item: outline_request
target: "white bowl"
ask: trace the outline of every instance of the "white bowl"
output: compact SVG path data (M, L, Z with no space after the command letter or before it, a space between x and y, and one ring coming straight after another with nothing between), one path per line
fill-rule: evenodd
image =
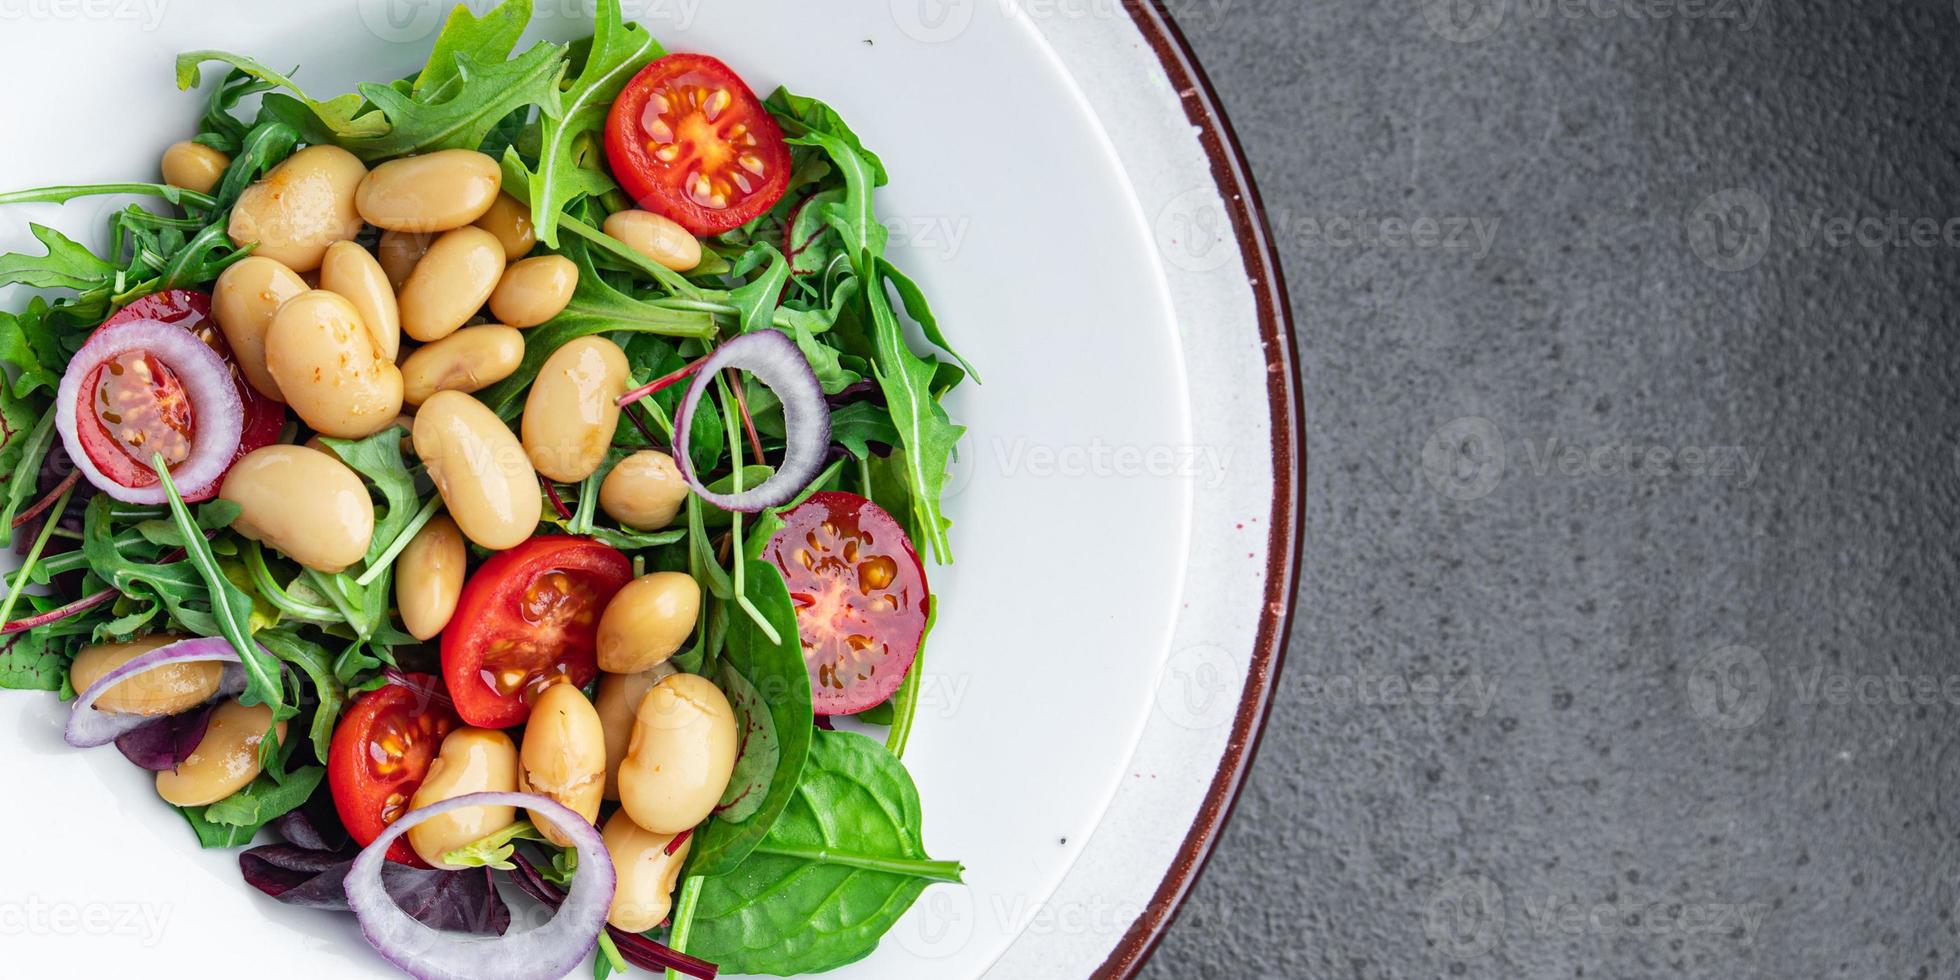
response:
M949 336L985 379L950 398L952 415L972 428L948 493L957 564L931 570L942 613L927 655L923 710L907 759L922 792L930 853L967 863L967 887L935 886L873 957L835 974L851 978L1128 976L1155 943L1224 821L1255 743L1292 609L1302 465L1296 367L1282 289L1244 166L1187 51L1150 4L1016 0L888 0L851 4L627 0L626 9L674 50L716 53L764 93L781 82L831 102L886 161L894 180L879 196L897 262L925 287ZM60 742L61 706L44 694L6 698L13 805L0 812L0 838L12 842L0 880L0 930L10 974L49 975L75 966L169 976L273 967L307 976L392 974L346 917L283 907L242 884L233 852L199 851L187 827L113 749L73 752ZM191 132L203 99L172 90L172 62L178 51L220 47L288 68L317 96L418 67L449 4L423 0L168 4L167 0L37 0L8 7L0 75L10 98L0 188L152 178L161 149ZM6 209L0 250L31 248L26 222L38 220L98 244L113 199ZM590 31L589 2L542 0L535 34L563 41Z

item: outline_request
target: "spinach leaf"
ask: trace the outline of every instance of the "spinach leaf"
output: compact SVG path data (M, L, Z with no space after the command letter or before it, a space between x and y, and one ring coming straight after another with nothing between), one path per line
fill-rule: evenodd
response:
M51 646L50 639L39 629L6 637L0 649L0 688L19 690L59 691L66 685L70 658Z
M599 0L595 14L595 29L581 72L562 92L554 91L544 106L538 167L528 183L536 239L554 248L558 245L558 226L563 205L580 191L576 184L568 190L561 176L568 170L580 169L572 156L572 139L603 128L610 106L630 79L647 64L666 53L653 37L639 24L623 24L619 0Z
M741 751L730 784L709 824L696 836L689 868L690 875L715 876L733 871L763 841L797 791L815 728L808 672L801 651L794 605L779 570L771 562L748 560L745 586L752 602L773 625L781 642L772 643L748 616L730 616L723 669L724 684L742 727Z
M311 766L287 775L283 782L262 774L244 789L223 800L208 806L179 808L199 840L201 847L208 849L238 847L251 842L263 826L304 804L318 786L325 773L323 767Z
M479 17L465 4L458 4L450 14L435 42L430 57L413 82L411 94L417 96L443 92L450 86L462 82L456 66L458 55L466 56L480 63L489 63L508 59L532 17L533 7L531 0L507 0Z
M814 731L803 778L780 819L742 865L729 874L705 880L692 925L687 952L717 962L726 972L786 975L826 971L864 958L930 883L960 881L960 864L929 859L922 846L921 813L916 789L902 765L874 741L850 732Z

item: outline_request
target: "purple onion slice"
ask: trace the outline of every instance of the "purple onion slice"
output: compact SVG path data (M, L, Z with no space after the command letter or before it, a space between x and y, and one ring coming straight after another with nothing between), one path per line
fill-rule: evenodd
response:
M680 406L675 423L673 456L686 483L704 500L724 510L753 513L789 502L820 474L825 464L831 433L830 410L820 384L806 358L788 336L772 329L739 336L721 345L701 363ZM714 493L698 478L687 448L695 412L719 372L727 367L746 371L770 388L782 405L786 434L786 450L782 464L766 482L737 494Z
M200 637L181 641L154 649L138 656L100 678L75 699L64 734L67 743L80 749L108 744L126 733L156 721L157 716L97 710L93 705L108 689L125 680L162 667L177 664L215 661L225 664L216 697L230 697L245 690L246 678L240 657L224 638Z
M85 378L106 359L141 350L154 355L174 371L189 397L195 430L190 456L172 468L171 476L185 500L203 499L224 475L240 445L244 414L243 402L226 364L210 346L182 327L147 318L114 324L99 329L70 361L57 391L56 424L66 451L85 478L115 499L134 504L162 504L168 500L161 484L140 488L127 487L107 477L85 452L78 431L80 407L94 393L81 391ZM140 460L145 469L150 461Z
M592 953L605 926L616 883L615 871L599 829L576 813L546 797L526 793L488 792L469 794L409 811L360 852L346 878L347 899L371 945L385 958L410 975L427 980L555 980L573 971ZM424 820L476 805L525 808L571 840L578 853L578 872L556 914L546 924L525 932L494 938L462 938L425 926L398 907L384 888L382 875L390 845Z

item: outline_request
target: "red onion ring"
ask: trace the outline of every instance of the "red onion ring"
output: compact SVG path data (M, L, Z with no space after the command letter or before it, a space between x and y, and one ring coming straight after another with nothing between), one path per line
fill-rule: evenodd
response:
M426 980L551 980L567 975L593 953L605 925L616 884L615 868L597 827L550 798L526 793L487 792L469 794L409 811L360 852L346 876L346 895L368 941L383 957L410 975ZM455 938L423 924L401 910L383 887L382 873L391 844L426 819L473 806L504 806L528 809L534 820L540 818L572 841L578 853L578 869L563 903L549 922L527 932L494 938Z
M189 396L197 429L190 456L171 470L172 478L185 500L209 499L236 453L242 436L243 404L227 365L211 348L181 326L150 319L113 323L98 329L70 361L57 392L56 423L69 457L92 484L119 501L137 504L160 504L168 501L161 484L140 488L126 487L107 477L87 455L78 436L80 402L90 394L80 391L85 377L105 360L132 351L146 351L159 357L176 373Z
M724 510L751 513L787 503L811 483L823 470L831 433L830 410L820 384L806 358L787 335L772 329L739 336L721 345L701 363L680 406L675 423L673 456L685 481L698 496ZM696 409L719 372L727 367L747 371L772 390L782 405L786 435L786 452L781 467L764 483L736 494L715 494L698 478L688 452L688 441Z
M222 662L225 666L216 697L231 697L246 689L246 679L241 659L224 638L199 637L162 646L138 656L100 678L75 699L64 733L65 742L74 747L87 748L108 744L121 735L157 720L157 716L132 714L97 710L93 705L108 689L125 680L168 665L201 662Z

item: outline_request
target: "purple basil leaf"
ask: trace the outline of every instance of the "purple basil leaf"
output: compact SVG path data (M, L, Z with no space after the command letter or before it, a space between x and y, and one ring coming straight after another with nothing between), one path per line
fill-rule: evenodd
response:
M196 748L203 737L218 703L214 703L176 715L163 717L119 736L115 741L117 748L134 764L151 771L170 770L181 764Z
M494 886L489 868L450 871L420 869L389 861L383 868L384 887L403 910L430 928L484 935L502 935L512 922L509 909ZM240 854L240 868L247 883L285 904L332 911L348 911L344 882L358 850L350 847L335 851L312 850L292 844L256 847Z
M288 843L307 850L318 851L338 851L348 844L348 835L335 819L317 823L310 812L314 807L307 805L289 812L276 819L270 826Z

